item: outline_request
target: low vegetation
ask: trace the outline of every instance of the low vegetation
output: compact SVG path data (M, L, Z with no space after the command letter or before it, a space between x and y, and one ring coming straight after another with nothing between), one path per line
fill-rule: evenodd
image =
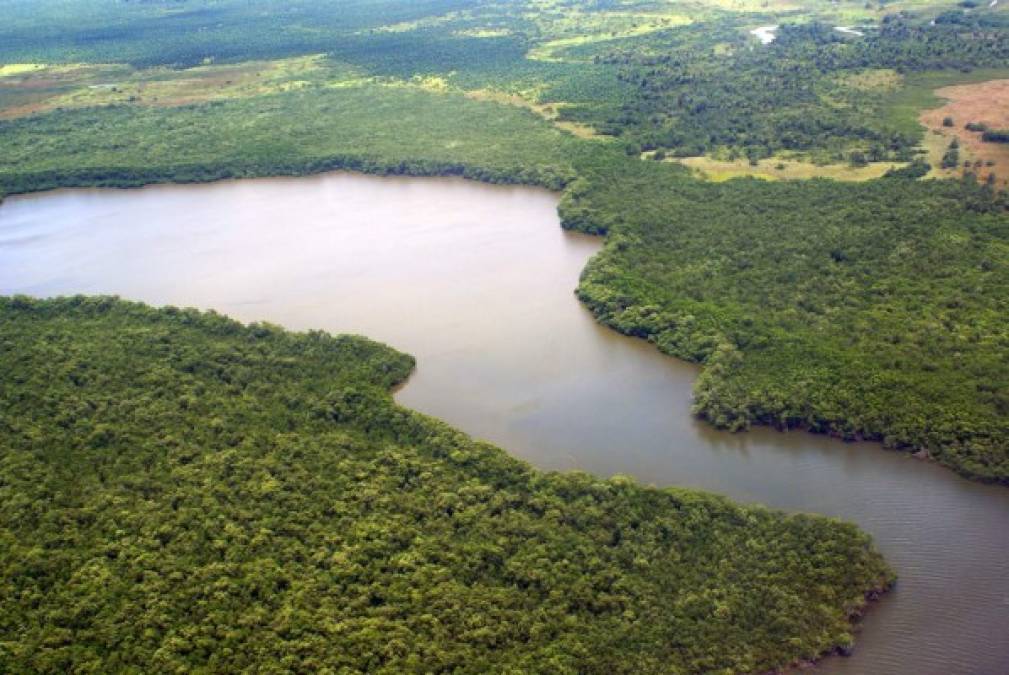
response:
M801 180L815 178L826 178L843 181L862 181L878 178L890 171L906 166L904 163L890 162L876 162L859 165L830 163L818 164L802 159L792 159L784 157L775 157L751 161L744 158L732 160L704 156L684 158L665 161L677 161L694 170L696 176L706 180L721 181L743 177L754 177L769 180Z
M766 671L852 643L850 617L893 577L864 534L851 525L814 516L787 515L686 490L641 488L628 479L538 472L498 450L394 404L388 389L409 375L413 359L362 338L290 333L269 325L244 326L215 314L169 308L158 310L109 298L36 299L0 298L0 563L1 568L0 669L5 672L274 671L392 672L577 672L592 673Z
M981 138L983 142L992 143L1009 143L1009 130L1001 129L987 129L982 132Z

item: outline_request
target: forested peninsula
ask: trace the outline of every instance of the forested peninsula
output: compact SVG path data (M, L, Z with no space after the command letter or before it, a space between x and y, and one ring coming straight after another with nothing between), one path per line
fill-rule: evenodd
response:
M577 672L596 673L766 671L852 644L852 619L868 599L889 586L893 575L864 534L851 525L815 516L784 514L688 490L643 488L619 476L604 481L579 473L544 473L392 401L388 391L414 367L412 358L364 338L288 332L266 324L243 325L216 314L140 305L102 296L42 300L0 297L0 527L3 612L0 616L0 671L19 672L239 671L449 672Z

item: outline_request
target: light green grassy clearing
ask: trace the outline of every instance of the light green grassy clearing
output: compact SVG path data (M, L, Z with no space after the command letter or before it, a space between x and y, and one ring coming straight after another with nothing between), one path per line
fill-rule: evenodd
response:
M842 181L863 181L879 178L889 170L903 165L895 162L878 162L859 167L842 164L821 165L801 160L775 157L761 160L755 165L751 165L747 159L730 160L720 160L709 157L690 157L670 161L677 161L693 170L698 177L715 182L721 182L735 178L751 177L769 180L805 180L815 178L827 178Z
M557 52L567 48L581 45L644 35L657 31L690 24L692 20L688 17L677 15L667 15L660 17L648 17L650 22L639 25L623 30L613 30L609 32L554 39L532 48L527 55L528 59L546 62L573 62L575 61L557 56Z
M37 71L45 68L46 64L30 63L16 63L14 64L10 64L0 65L0 77L8 77Z

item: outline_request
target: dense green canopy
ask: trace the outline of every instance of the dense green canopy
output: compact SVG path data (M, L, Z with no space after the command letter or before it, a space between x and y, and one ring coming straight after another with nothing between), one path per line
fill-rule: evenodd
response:
M1004 198L971 181L917 181L894 177L856 185L823 181L767 183L750 179L710 185L687 181L642 167L623 171L619 182L600 174L591 187L576 185L564 202L563 214L570 227L611 233L603 253L588 264L578 293L602 321L625 333L651 339L666 353L707 364L695 390L695 411L722 428L743 429L754 423L806 428L843 437L880 440L893 447L928 451L932 457L970 477L1009 482L1009 227Z
M851 642L849 616L861 608L866 594L889 584L891 574L864 534L851 525L814 516L787 515L686 490L641 488L628 479L538 472L500 451L393 403L387 390L410 373L412 358L362 338L290 333L268 325L244 326L215 314L169 308L158 310L109 298L0 298L0 670L5 672L236 671L249 668L270 672L666 672L765 671Z

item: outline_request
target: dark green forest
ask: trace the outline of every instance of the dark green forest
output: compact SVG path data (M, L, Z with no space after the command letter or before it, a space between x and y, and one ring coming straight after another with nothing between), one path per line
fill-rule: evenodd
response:
M0 670L7 672L132 672L265 670L271 672L541 672L596 673L765 671L851 643L850 617L893 575L856 527L820 517L783 514L687 490L641 488L628 479L538 472L507 454L394 404L388 392L414 366L411 358L363 338L291 333L270 325L242 325L215 314L169 308L157 310L107 297L44 300L0 298L0 567Z
M63 111L0 122L5 151L0 158L0 190L11 194L74 185L130 187L160 181L187 182L269 175L299 175L337 169L409 175L457 175L488 182L535 184L558 190L574 177L570 138L523 110L407 87L357 87L344 90L322 88L175 108L116 106Z

